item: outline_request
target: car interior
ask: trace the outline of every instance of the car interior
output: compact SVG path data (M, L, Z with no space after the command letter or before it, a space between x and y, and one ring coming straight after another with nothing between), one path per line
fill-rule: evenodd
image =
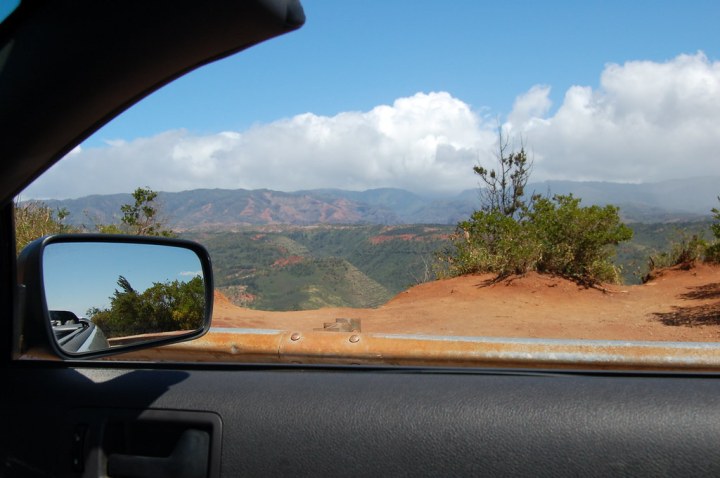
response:
M105 123L157 89L196 68L301 28L306 20L300 0L243 0L122 2L86 0L24 0L0 25L0 192L0 304L4 316L0 344L0 476L19 477L424 476L720 476L720 380L714 371L605 369L576 367L488 367L271 363L96 360L101 354L78 355L56 346L48 316L71 325L61 312L44 310L37 258L16 258L12 199L25 187ZM212 307L212 294L207 296L204 321L188 334L159 338L157 344L193 339L208 331ZM205 269L210 265L200 249L179 243L174 245L194 252ZM204 273L206 288L212 288L212 271ZM35 245L38 255L47 244ZM143 347L130 344L125 352Z

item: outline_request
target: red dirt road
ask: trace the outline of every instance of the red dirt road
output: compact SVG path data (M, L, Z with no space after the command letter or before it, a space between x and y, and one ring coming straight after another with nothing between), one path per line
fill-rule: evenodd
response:
M689 341L720 342L720 266L701 265L689 270L672 269L664 271L658 278L644 285L626 286L606 286L606 291L584 288L564 279L534 273L493 284L489 282L492 276L469 276L426 283L407 290L377 309L328 308L308 311L269 312L246 309L235 306L217 292L212 326L275 329L303 332L323 327L323 323L340 318L361 319L362 332L468 336L578 339L612 340Z

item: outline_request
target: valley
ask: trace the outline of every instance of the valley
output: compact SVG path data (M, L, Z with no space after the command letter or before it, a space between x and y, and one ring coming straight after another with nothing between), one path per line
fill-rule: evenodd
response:
M478 190L465 191L454 196L428 197L404 190L387 188L362 191L348 191L332 189L290 192L266 190L239 190L202 189L157 195L161 220L182 237L199 242L207 247L212 257L216 288L236 306L271 311L310 310L331 307L377 308L410 287L443 276L436 257L450 246L457 222L467 218L478 205ZM709 239L710 209L716 205L715 188L717 177L650 184L631 184L560 181L530 184L527 190L545 194L574 194L583 199L583 205L612 203L619 205L621 218L634 230L633 239L617 246L615 260L625 284L638 284L647 271L649 258L697 235ZM130 202L130 195L119 194L45 201L50 208L68 211L67 223L92 232L98 224L117 223L121 204Z

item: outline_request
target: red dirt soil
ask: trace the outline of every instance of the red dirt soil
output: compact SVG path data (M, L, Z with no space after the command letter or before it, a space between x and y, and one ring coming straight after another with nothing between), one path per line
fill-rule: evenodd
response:
M303 261L303 257L301 256L295 255L291 256L278 259L270 266L276 268L280 268L299 263Z
M468 336L612 340L687 341L715 342L720 340L720 266L699 265L689 270L678 268L664 270L652 281L643 285L623 286L616 285L604 286L604 290L585 288L565 279L533 273L492 284L490 275L468 276L425 283L401 293L377 309L328 308L316 310L283 312L267 312L237 307L216 291L213 326L274 329L303 332L323 327L323 323L340 318L361 319L362 332Z

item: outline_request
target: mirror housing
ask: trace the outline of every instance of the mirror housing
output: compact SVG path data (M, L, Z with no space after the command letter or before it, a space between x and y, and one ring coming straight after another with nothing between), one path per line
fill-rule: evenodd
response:
M195 339L205 334L209 329L212 315L213 295L212 269L209 254L203 246L191 241L158 237L97 234L62 234L40 238L29 244L18 257L18 284L15 317L14 355L66 359L82 359L95 358ZM109 288L103 297L112 303L119 302L124 293L139 297L150 294L161 295L160 303L166 308L167 296L161 296L164 291L171 290L175 291L191 284L196 302L205 302L201 305L195 304L194 319L170 330L165 324L133 332L131 328L107 328L108 316L113 307L91 305L95 315L88 319L78 315L78 311L65 310L69 296L90 300L90 295L97 301L98 291L89 291L99 282L106 282L111 275L117 285ZM176 276L196 274L192 279L185 281L169 278L171 270ZM141 317L149 323L159 324L159 317ZM175 317L179 313L171 309L164 315ZM181 270L190 263L192 271ZM139 282L137 291L129 284ZM95 318L103 327L93 322Z

